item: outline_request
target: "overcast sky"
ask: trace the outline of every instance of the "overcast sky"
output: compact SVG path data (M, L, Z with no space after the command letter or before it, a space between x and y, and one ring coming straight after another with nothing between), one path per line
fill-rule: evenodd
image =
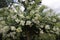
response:
M58 12L60 12L60 0L42 0L42 4L43 4L53 9Z
M42 0L42 4L43 4L55 10L55 11L60 13L60 0ZM17 1L19 0L15 0L13 1ZM23 0L23 1L24 1L25 0Z

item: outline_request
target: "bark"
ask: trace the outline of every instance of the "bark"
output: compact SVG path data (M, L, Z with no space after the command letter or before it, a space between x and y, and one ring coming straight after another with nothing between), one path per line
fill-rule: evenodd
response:
M31 40L31 37L29 36L31 36L29 32L27 32L26 35L27 36L27 40Z

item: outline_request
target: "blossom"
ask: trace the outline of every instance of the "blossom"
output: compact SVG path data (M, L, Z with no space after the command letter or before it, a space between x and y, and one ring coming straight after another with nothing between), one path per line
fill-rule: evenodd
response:
M38 19L37 15L36 17L34 17L35 20L39 20Z
M15 15L10 17L13 19L16 19L17 17L17 15Z
M18 14L21 18L25 18L23 14Z
M11 30L16 30L15 26L11 26Z
M32 23L33 22L37 24L41 23L39 22L41 21L37 20L37 17L36 19L32 19Z
M59 31L54 32L57 34L59 34Z
M35 2L36 1L32 1L31 3L30 1L30 4L34 4Z
M19 27L15 30L18 32L22 32L22 31L21 27Z
M25 17L28 19L30 19L30 17L28 16Z
M21 6L20 9L22 12L25 10L24 6Z
M21 0L24 2L26 0Z
M9 26L4 26L1 30L2 33L4 33L8 31L9 31Z
M21 21L17 18L15 21L18 23Z
M53 30L54 31L56 31L56 27L54 25Z
M38 17L40 17L40 15L38 14L34 14Z
M27 25L31 25L31 21L27 21L26 24Z
M3 17L0 17L0 20L3 20Z
M54 18L51 20L54 22L56 22L56 19Z
M50 25L46 25L45 28L46 29L50 29Z
M5 21L1 21L0 23L4 25L6 24Z
M24 26L25 22L26 21L21 20L20 23L20 25Z
M42 35L44 33L42 29L40 32Z
M13 11L17 13L17 11L13 5L11 7Z
M45 27L43 26L45 25L40 25L41 28Z

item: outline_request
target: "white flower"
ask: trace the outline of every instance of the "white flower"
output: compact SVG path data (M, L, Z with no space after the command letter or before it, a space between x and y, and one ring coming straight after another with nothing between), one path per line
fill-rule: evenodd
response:
M21 21L18 19L14 20L18 23Z
M42 29L40 32L42 35L44 33Z
M35 12L35 10L31 10L30 13L30 15L33 15Z
M3 25L0 24L0 29L1 29Z
M17 17L17 15L15 15L10 17L13 19L16 19Z
M53 32L54 30L56 34L59 34L60 30L59 28L54 26L53 28Z
M27 21L26 24L27 25L31 25L31 21Z
M13 11L17 13L17 11L13 5L11 7Z
M32 19L33 22L37 24L41 23L40 22L40 21L36 19Z
M20 25L24 26L25 22L26 21L21 20L20 23Z
M45 25L40 25L41 28L45 27L43 26Z
M11 30L16 30L15 26L11 26Z
M30 1L30 4L34 4L35 2L36 1L32 1L31 3Z
M1 21L0 23L5 25L6 24L5 21Z
M60 30L57 26L56 30L59 31Z
M53 30L54 31L56 31L56 27L54 25Z
M25 17L28 19L30 19L30 17L28 16Z
M20 5L16 3L12 4L15 6L19 6Z
M45 28L46 29L50 29L50 25L46 25Z
M3 20L3 17L0 17L0 20Z
M60 19L60 16L57 17Z
M21 18L25 18L23 14L19 14L19 15Z
M4 26L1 30L1 32L5 33L6 32L9 30L9 26Z
M25 10L24 6L21 6L20 9L22 12Z
M52 21L55 22L56 22L56 19L54 17Z
M57 34L59 34L59 31L54 32Z
M19 27L15 30L18 32L22 32L22 31L21 27Z
M38 17L33 18L36 20L38 20Z
M40 17L40 15L38 14L34 14L38 17Z
M24 2L26 0L21 0Z

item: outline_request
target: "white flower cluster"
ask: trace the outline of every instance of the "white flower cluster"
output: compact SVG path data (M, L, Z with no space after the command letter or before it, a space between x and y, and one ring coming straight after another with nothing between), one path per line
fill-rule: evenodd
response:
M56 22L56 19L54 18L51 20L54 22Z
M40 32L42 35L44 33L42 29Z
M16 19L17 17L17 15L15 15L10 17L13 19Z
M45 25L40 25L41 28L45 27L43 26Z
M21 21L17 18L15 21L18 23Z
M30 4L34 4L35 2L36 1L32 1L31 3L30 1Z
M26 21L20 20L20 25L24 26L25 22Z
M37 21L37 18L31 20L33 21L33 22L37 24L39 24L40 23L38 19Z
M0 17L0 20L3 20L3 17Z
M9 30L9 26L4 26L0 31L2 33L4 33L8 31Z
M24 2L26 0L20 0Z
M16 30L15 26L11 26L11 30L14 31Z
M59 28L54 26L53 29L53 31L57 34L59 34L60 33L60 29Z
M20 18L25 18L23 14L19 14Z
M26 9L25 8L24 6L21 6L20 9L22 12Z
M18 32L22 32L22 31L21 27L19 27L15 30Z
M13 11L17 13L17 11L13 5L11 7Z
M28 16L26 16L26 19L30 19L30 17Z
M38 17L40 17L40 15L38 14L34 14Z
M31 25L31 21L27 21L26 24L27 25Z
M1 21L0 23L3 25L7 24L4 22L6 21Z
M45 28L46 29L50 29L50 25L46 25Z

